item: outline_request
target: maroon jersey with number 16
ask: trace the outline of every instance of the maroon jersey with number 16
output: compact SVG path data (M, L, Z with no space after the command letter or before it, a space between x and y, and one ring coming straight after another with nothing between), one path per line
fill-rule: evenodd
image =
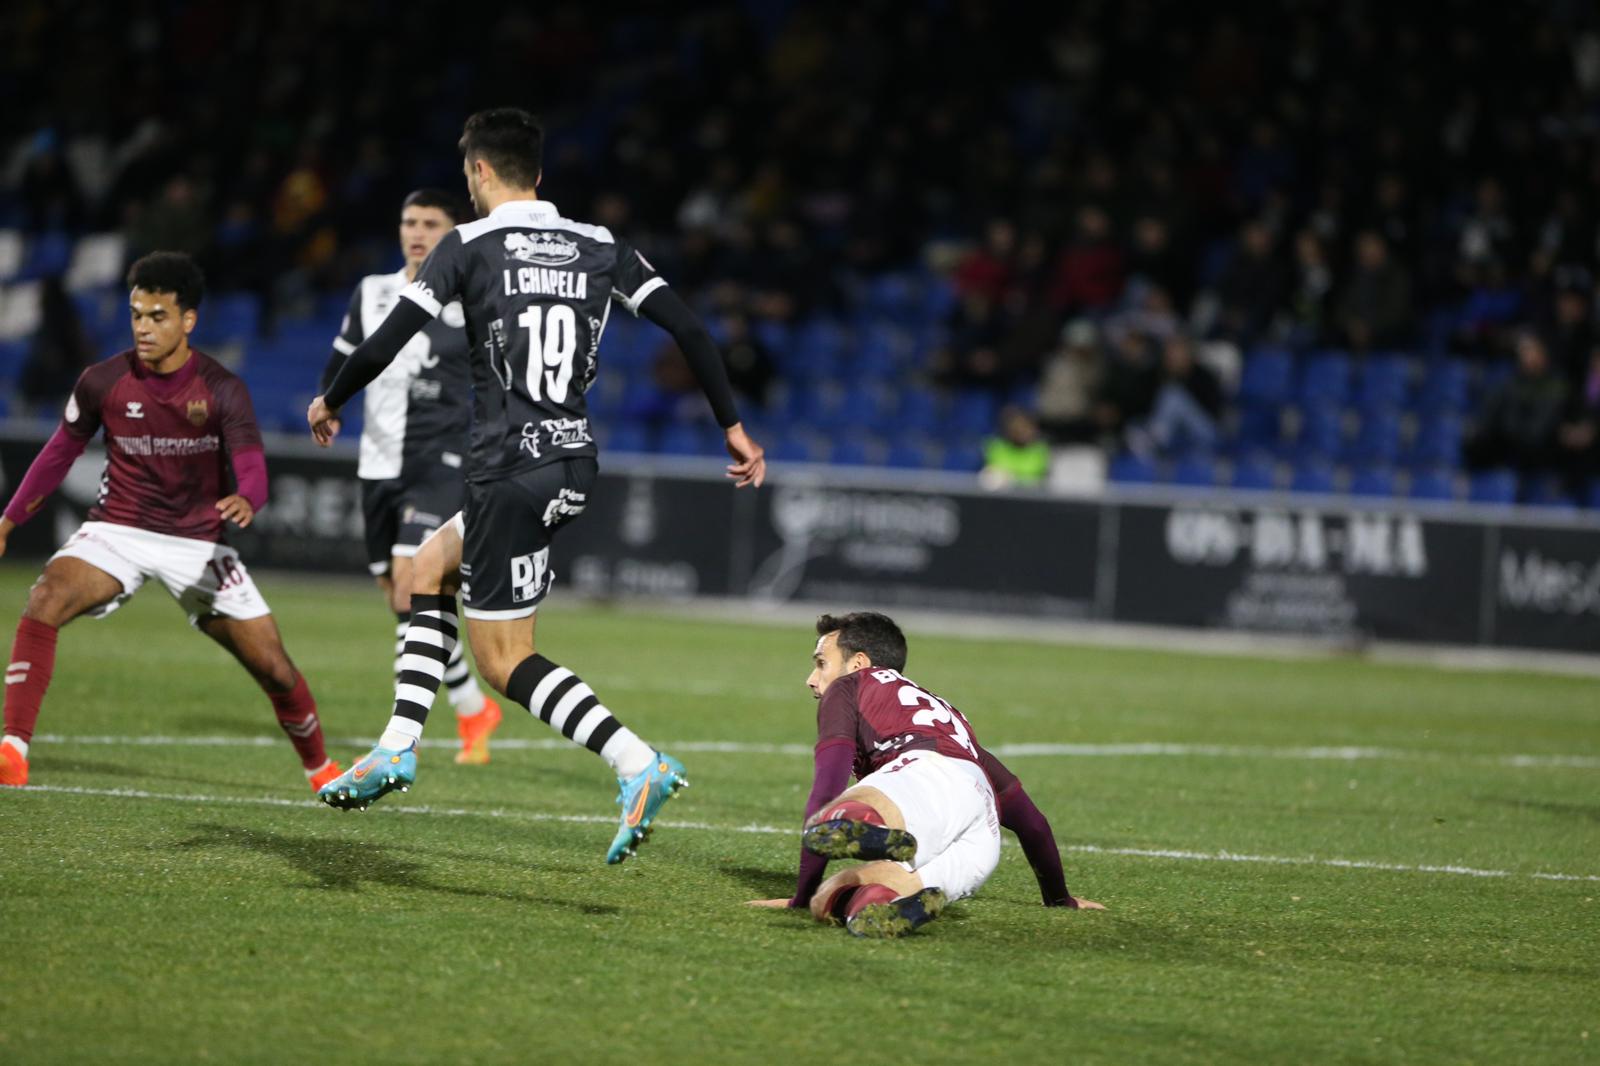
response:
M1004 766L981 747L972 728L963 715L943 699L918 686L893 669L866 669L838 678L826 690L818 706L818 747L846 739L855 747L854 773L858 780L908 751L929 749L947 757L974 762L984 769L997 796L1017 780Z
M150 371L129 350L84 370L68 402L62 426L68 436L87 443L103 428L108 460L98 501L88 514L90 520L126 525L157 533L209 541L223 540L223 520L214 505L231 492L229 457L263 447L249 395L242 381L216 361L196 350L182 368L163 376Z

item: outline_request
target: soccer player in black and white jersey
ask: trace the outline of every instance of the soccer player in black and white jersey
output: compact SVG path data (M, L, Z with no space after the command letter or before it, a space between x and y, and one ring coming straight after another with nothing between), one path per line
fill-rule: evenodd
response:
M471 384L464 313L459 303L452 303L407 342L394 361L366 387L358 466L369 568L396 616L395 676L398 681L411 608L411 563L423 541L462 508L465 500L464 466L471 409ZM463 219L461 201L441 189L418 189L404 198L399 221L399 239L405 265L399 272L366 276L357 286L320 382L325 391L359 343L381 323L442 237ZM482 764L489 761L489 737L502 719L499 705L483 693L464 661L464 647L458 641L442 677L455 712L462 749L455 755L458 763Z
M622 819L606 858L619 863L644 840L657 810L685 781L682 763L653 749L617 720L583 681L534 650L535 610L550 588L549 548L554 531L583 512L598 470L584 397L596 374L599 339L614 303L667 329L685 354L725 434L735 487L760 486L765 476L764 452L742 429L721 355L700 322L642 255L607 229L566 219L536 192L541 177L542 129L520 109L495 109L469 117L460 142L469 193L480 218L445 235L383 323L357 347L329 387L308 409L308 421L319 444L331 442L339 410L356 391L374 379L417 331L458 297L465 310L475 397L465 510L428 540L413 560L412 615L393 715L375 750L319 793L334 807L364 807L390 790L408 788L415 778L417 740L456 638L455 591L460 590L473 652L483 677L492 687L604 759L618 775Z

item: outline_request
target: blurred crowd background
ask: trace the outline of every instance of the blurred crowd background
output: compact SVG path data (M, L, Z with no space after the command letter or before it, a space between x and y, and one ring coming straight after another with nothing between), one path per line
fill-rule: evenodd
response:
M973 0L583 5L213 4L178 0L70 5L14 0L0 21L0 412L13 422L53 419L80 369L124 346L125 263L154 248L192 251L209 272L198 343L246 376L265 428L297 431L351 288L361 275L400 267L394 229L401 197L422 184L462 188L456 142L463 117L482 106L525 106L549 127L543 194L567 214L624 232L702 309L723 344L751 426L778 459L966 471L994 485L1070 485L1089 468L1117 480L1572 507L1600 505L1600 9L1590 2L1186 4L1130 0L1016 8ZM613 315L591 404L599 435L610 449L709 455L718 441L681 357L650 327Z

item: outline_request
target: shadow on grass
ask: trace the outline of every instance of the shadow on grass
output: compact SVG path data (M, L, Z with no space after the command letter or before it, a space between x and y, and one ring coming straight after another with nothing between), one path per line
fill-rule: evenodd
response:
M1530 810L1565 818L1573 818L1600 823L1600 804L1587 804L1539 801L1518 798L1502 797L1487 797L1489 802L1518 809Z
M613 915L621 912L614 906L437 883L428 877L423 863L395 855L392 849L366 842L328 840L309 836L296 836L234 826L204 824L195 826L196 835L172 845L176 849L239 849L284 860L311 879L315 888L358 893L369 886L431 892L454 896L565 908L589 915Z
M238 785L238 780L198 776L189 770L168 772L154 770L148 765L135 766L83 758L63 758L51 753L36 762L33 772L36 784L56 783L41 775L63 773L82 774L99 778L112 778L151 781L176 781L191 786L211 786L225 788Z
M768 899L793 896L795 888L795 876L792 870L782 870L734 865L719 866L719 871L744 886L754 894L752 898Z

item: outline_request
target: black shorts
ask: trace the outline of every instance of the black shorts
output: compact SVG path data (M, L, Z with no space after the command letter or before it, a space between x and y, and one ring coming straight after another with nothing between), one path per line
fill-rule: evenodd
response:
M547 593L554 576L549 566L549 549L554 531L584 511L597 476L598 464L593 457L578 457L555 462L509 478L468 486L464 518L461 597L467 617L500 621L531 616Z
M453 476L411 480L399 478L378 480L361 479L365 546L371 573L379 577L390 572L391 556L408 557L415 555L422 542L465 506L465 484L458 472Z

